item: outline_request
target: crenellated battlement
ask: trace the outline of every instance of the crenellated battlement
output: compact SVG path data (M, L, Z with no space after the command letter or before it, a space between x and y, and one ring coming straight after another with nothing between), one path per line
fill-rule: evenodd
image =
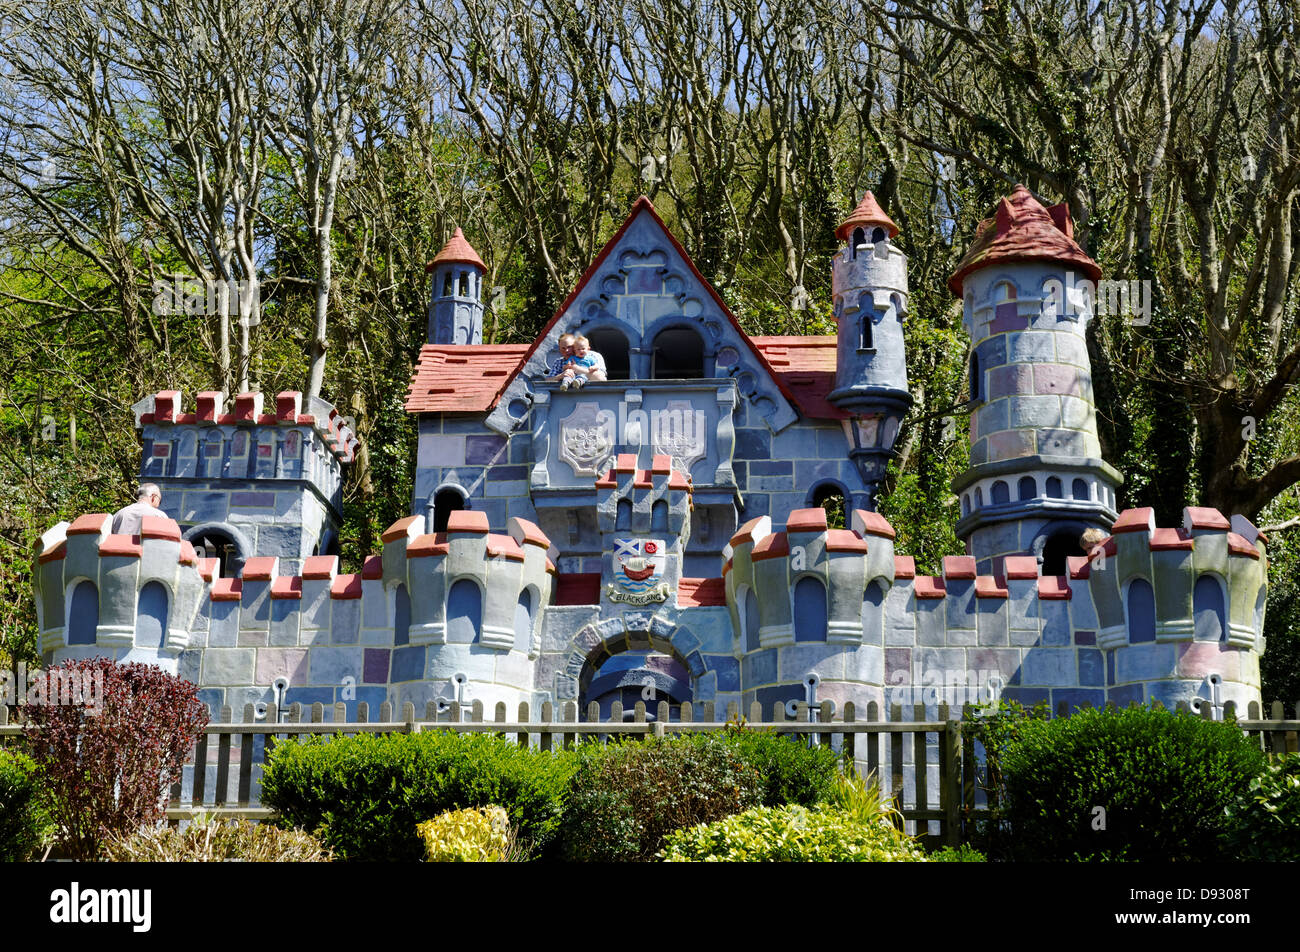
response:
M41 652L94 645L117 652L157 652L159 661L174 659L189 644L189 632L203 599L206 585L198 557L192 545L182 539L179 526L170 518L144 517L139 536L111 534L112 516L103 513L83 515L71 523L61 522L43 535L35 579Z

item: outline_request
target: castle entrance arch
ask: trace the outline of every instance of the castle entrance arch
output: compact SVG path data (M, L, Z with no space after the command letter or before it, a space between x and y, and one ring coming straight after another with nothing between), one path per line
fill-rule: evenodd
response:
M653 629L637 617L630 625L621 617L586 626L576 635L567 652L565 670L572 679L568 684L568 692L576 695L581 720L588 720L587 708L592 701L599 703L601 719L609 718L613 702L622 702L626 717L630 715L638 701L645 701L648 716L655 713L661 700L669 704L671 717L679 716L681 703L696 700L698 678L707 673L693 637L687 629L655 622Z

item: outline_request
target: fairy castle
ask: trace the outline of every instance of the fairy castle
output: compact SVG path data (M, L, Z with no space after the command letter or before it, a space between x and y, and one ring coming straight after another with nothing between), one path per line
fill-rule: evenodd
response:
M980 227L950 283L969 335L970 468L954 482L966 554L943 559L941 576L920 576L875 504L911 399L906 373L907 265L896 226L868 192L835 233L841 246L831 262L836 335L749 337L644 197L639 201L540 334L531 344L482 344L484 264L459 230L429 265L428 341L418 358L405 408L419 419L418 468L411 510L355 572L339 571L342 468L353 459L358 440L331 405L299 395L158 392L136 406L144 480L160 484L167 518L145 518L140 536L113 536L108 514L84 515L46 531L33 575L42 649L47 662L95 654L156 663L197 683L206 703L378 703L529 702L631 703L640 699L789 706L798 701L931 703L954 683L1026 702L1258 701L1267 558L1265 537L1243 517L1189 507L1180 526L1156 528L1151 509L1115 511L1122 475L1101 458L1085 336L1100 270L1075 242L1065 206L1046 208L1019 186ZM552 375L563 333L583 334L605 359L609 379L565 389ZM846 515L844 527L827 525L829 499Z

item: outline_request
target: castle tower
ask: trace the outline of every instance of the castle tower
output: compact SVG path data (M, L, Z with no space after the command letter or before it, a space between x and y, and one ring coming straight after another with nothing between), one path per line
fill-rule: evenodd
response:
M998 203L995 217L982 223L972 245L948 285L964 303L963 322L973 341L969 377L971 467L952 484L961 501L962 518L955 528L983 573L999 570L1002 556L1034 555L1044 575L1064 575L1067 557L1084 555L1079 536L1089 527L1107 531L1116 518L1115 491L1123 477L1101 459L1086 338L1100 269L1072 239L1072 224L1065 204L1045 208L1021 185Z
M350 426L329 403L291 391L278 393L270 407L263 393L239 393L228 410L224 393L199 392L192 412L185 412L180 391L160 391L134 406L143 444L140 480L158 484L162 492L161 508L180 525L184 540L192 544L200 557L217 557L222 576L237 577L247 559L257 556L281 558L285 571L293 573L305 557L337 553L342 507L343 466L353 460L358 443Z
M874 509L876 489L891 458L901 419L913 403L907 383L903 322L907 310L908 288L905 255L892 242L899 229L881 208L870 191L836 231L837 238L845 244L832 263L832 287L838 338L835 386L828 399L850 415L844 423L851 457L868 487L867 499L854 499L854 504Z
M452 237L425 268L430 277L430 298L427 335L429 343L451 345L482 344L482 306L481 282L487 267L465 238L461 229L457 228Z

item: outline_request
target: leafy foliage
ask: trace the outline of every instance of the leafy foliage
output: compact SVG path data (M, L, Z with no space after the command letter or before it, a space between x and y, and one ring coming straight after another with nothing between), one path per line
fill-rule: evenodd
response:
M450 810L497 805L506 810L528 853L545 847L558 828L574 760L568 753L531 752L495 735L443 732L328 738L316 737L275 746L262 779L262 802L276 811L279 823L312 831L343 860L419 860L425 853L416 825Z
M1209 721L1159 708L1134 708L1117 711L1082 710L1069 717L1048 721L1029 719L1017 725L1017 736L1006 745L1000 756L1014 859L1031 861L1080 860L1209 860L1220 856L1220 839L1227 829L1226 809L1244 794L1263 766L1263 753L1234 723Z
M15 750L0 750L0 862L21 861L30 858L42 844L49 831L49 820L41 799L35 763L25 755Z
M144 664L118 664L107 658L68 661L43 672L47 700L65 703L26 704L26 745L36 765L60 845L76 860L94 859L108 839L131 834L144 825L157 822L164 815L163 796L169 785L179 780L185 758L208 721L206 709L198 700L196 685ZM83 703L75 703L75 687L64 693L60 685L83 686Z
M264 862L328 862L331 854L311 835L299 830L283 830L268 824L256 824L246 821L215 822L206 815L189 824L184 830L161 828L141 830L130 836L109 841L104 848L105 859L117 862L214 862L229 861Z
M1252 779L1244 795L1228 808L1227 851L1234 858L1242 860L1279 862L1300 860L1300 754L1289 754L1268 765L1259 775Z
M655 739L579 748L581 763L574 777L561 837L562 851L565 859L595 861L644 861L653 858L668 834L680 829L726 817L758 805L764 792L763 777L744 761L732 745L711 736L689 736L665 740Z
M844 811L827 807L807 808L796 804L782 807L761 807L718 821L678 831L668 836L659 857L665 861L766 862L916 862L925 860L925 856L910 839L886 821L864 822Z
M761 803L765 806L779 806L792 803L810 806L829 797L838 777L838 756L828 747L816 746L810 747L794 738L767 731L759 731L739 726L731 726L724 735L726 743L750 766L756 770L762 782Z
M512 845L512 832L508 815L505 810L497 806L448 811L421 824L416 828L425 846L425 858L431 862L498 862L506 859Z

